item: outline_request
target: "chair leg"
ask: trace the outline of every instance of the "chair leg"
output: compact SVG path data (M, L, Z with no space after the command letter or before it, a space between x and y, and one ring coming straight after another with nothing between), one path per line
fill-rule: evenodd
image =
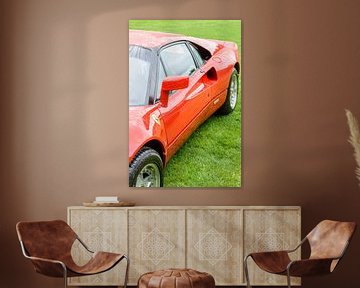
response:
M291 280L290 276L289 269L287 269L287 280L288 288L291 288Z
M250 255L247 255L244 259L244 271L246 280L247 288L251 288L249 277L248 269L247 260Z
M124 284L123 288L127 288L127 284L128 280L129 268L130 260L125 254L124 258L126 259L126 270L125 275Z
M67 282L67 271L66 266L62 264L63 270L64 268L64 274L63 272L64 278L64 287L67 288L68 287Z

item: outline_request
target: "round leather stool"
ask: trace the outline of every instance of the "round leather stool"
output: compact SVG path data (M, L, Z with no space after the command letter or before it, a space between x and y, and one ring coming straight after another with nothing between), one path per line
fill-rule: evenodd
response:
M197 288L215 288L215 281L212 275L204 272L199 272L195 270L189 269L165 269L167 270L162 270L151 272L146 273L141 276L138 281L138 288Z

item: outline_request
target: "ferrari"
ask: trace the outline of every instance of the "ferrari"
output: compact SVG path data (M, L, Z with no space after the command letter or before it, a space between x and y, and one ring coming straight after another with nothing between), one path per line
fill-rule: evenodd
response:
M163 170L169 160L197 128L215 112L226 115L232 112L236 108L239 86L239 77L240 69L237 43L224 41L203 39L174 34L149 31L129 30L129 187L163 187Z

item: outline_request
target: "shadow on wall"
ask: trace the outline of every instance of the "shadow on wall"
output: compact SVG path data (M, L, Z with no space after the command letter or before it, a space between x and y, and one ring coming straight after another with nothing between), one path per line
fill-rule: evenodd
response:
M100 188L103 194L114 192L125 179L127 183L127 169L123 161L127 161L127 143L121 139L127 136L127 115L121 114L121 107L127 106L127 96L124 92L128 84L127 77L127 39L123 39L120 35L127 35L129 10L141 5L150 7L148 13L159 8L156 3L123 1L66 1L54 4L47 1L30 1L25 5L14 5L14 15L13 64L12 91L14 95L13 112L14 144L14 161L24 164L19 174L19 166L12 172L17 178L20 191L28 191L24 196L31 195L32 206L27 208L32 216L44 207L32 204L67 196L71 193L70 203L84 200L81 189L91 198L99 193ZM161 9L168 10L166 5L161 5Z
M1 21L6 25L1 25L1 88L2 102L0 109L2 139L1 144L1 197L4 208L1 223L1 247L8 247L2 251L3 258L16 260L1 264L2 287L54 287L62 284L58 281L37 276L32 270L31 265L22 258L15 231L15 223L21 220L65 219L67 206L91 200L95 195L118 193L122 183L127 183L127 141L122 141L127 136L128 116L120 111L127 111L127 59L128 41L121 36L128 34L128 15L140 5L148 8L148 14L155 10L169 11L169 5L160 1L120 1L113 0L47 1L43 0L17 1L1 1ZM22 277L14 277L13 271L22 271Z

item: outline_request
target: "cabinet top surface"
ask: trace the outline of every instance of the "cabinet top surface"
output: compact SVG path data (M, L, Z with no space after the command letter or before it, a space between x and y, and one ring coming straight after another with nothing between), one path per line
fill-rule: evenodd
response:
M71 206L67 208L70 209L120 209L143 210L161 209L168 210L192 210L190 209L199 210L208 209L231 210L236 210L240 209L253 210L271 209L288 210L301 210L301 206L144 206L122 207L95 207L75 206Z

